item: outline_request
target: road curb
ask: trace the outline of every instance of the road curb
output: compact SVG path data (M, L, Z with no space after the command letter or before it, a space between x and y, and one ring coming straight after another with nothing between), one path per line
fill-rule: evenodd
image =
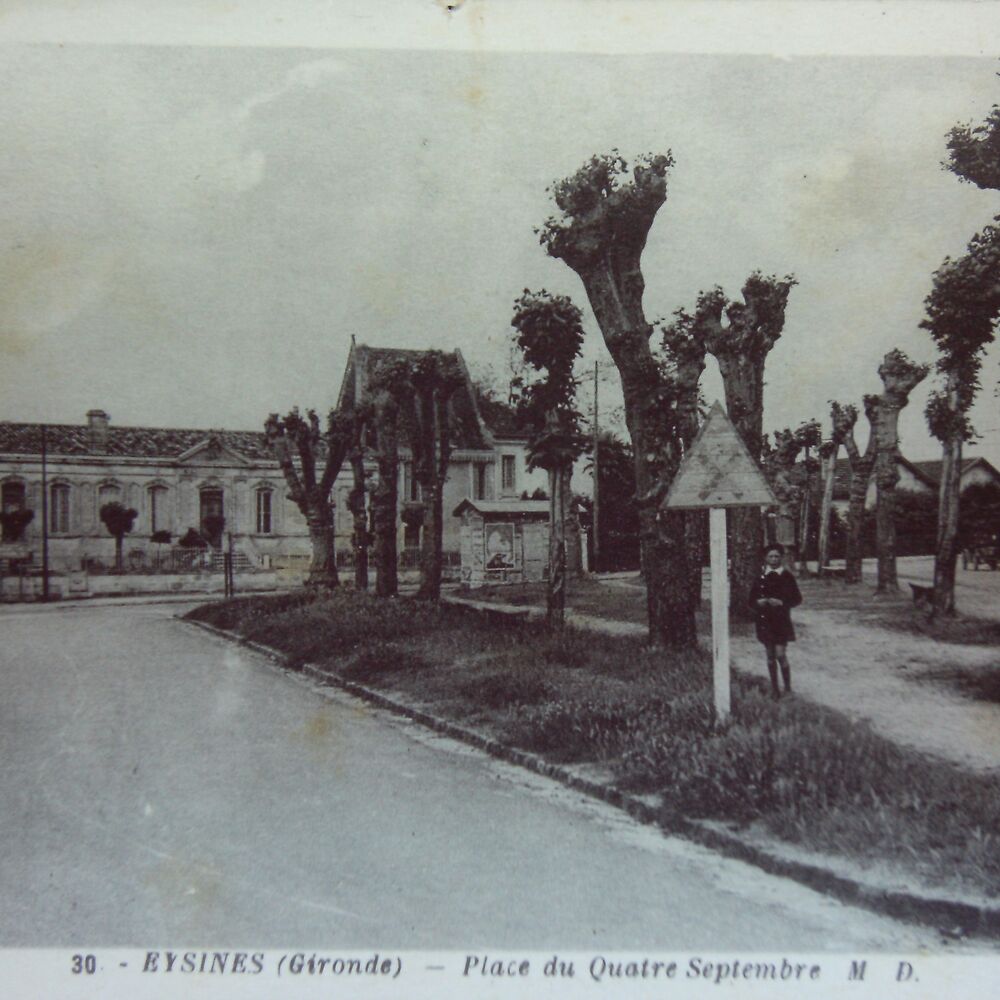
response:
M256 652L287 669L293 669L312 680L335 687L376 706L413 721L439 733L479 749L496 758L558 781L563 785L627 812L632 818L754 866L770 874L782 876L838 899L888 916L944 930L956 936L971 935L1000 938L1000 908L943 897L935 897L863 883L819 865L780 856L724 830L701 823L676 812L665 813L623 790L587 779L559 765L412 706L309 663L290 667L288 654L205 622L182 618L178 619Z

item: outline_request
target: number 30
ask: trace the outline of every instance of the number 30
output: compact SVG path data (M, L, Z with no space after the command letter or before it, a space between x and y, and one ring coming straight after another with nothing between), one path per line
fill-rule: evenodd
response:
M93 975L96 971L96 956L89 954L84 956L77 954L72 957L72 973L78 975L82 973Z

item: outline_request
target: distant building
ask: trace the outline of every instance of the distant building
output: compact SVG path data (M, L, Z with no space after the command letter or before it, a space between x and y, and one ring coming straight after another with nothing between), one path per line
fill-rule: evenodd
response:
M44 425L50 565L55 572L108 568L114 563L115 543L98 516L102 506L115 500L137 511L135 523L124 544L126 569L139 570L157 560L164 546L151 540L156 533L168 533L171 547L191 532L208 543L208 555L231 543L242 567L304 566L312 553L307 526L296 505L288 499L284 478L262 431L197 430L114 426L105 410L90 410L85 425ZM462 500L514 500L546 484L545 474L526 469L526 436L518 433L512 410L478 393L456 351L466 384L454 397L455 435L444 499L445 520L444 547L458 563L460 519L451 514ZM7 530L0 544L0 573L10 570L12 561L40 566L42 530L42 424L0 422L0 510L33 512L31 520L20 532ZM345 406L363 398L374 364L394 356L420 353L353 345L338 400ZM420 488L413 477L411 455L401 448L399 544L405 566L408 552L419 548L421 527L408 525L402 515L406 508L420 503ZM353 523L346 501L354 481L347 463L334 484L335 528L339 552L348 554ZM481 402L498 428L492 430L478 409Z
M917 495L931 495L936 497L939 489L942 464L940 460L913 462L900 455L897 464L900 479L895 489ZM1000 486L1000 472L984 457L963 458L959 490L964 491L973 485L990 483ZM850 493L850 466L848 461L842 458L837 461L835 468L833 502L836 509L846 511ZM876 500L876 482L873 474L867 486L865 506L869 509L874 507ZM818 485L821 478L818 473L815 478Z
M310 554L308 530L296 506L287 499L284 479L268 448L263 432L115 427L104 410L90 410L85 425L45 425L50 565L56 571L109 567L114 561L114 541L99 518L101 506L116 501L138 512L132 532L125 539L126 566L135 570L151 562L161 546L151 540L154 533L167 532L174 544L191 529L217 549L232 535L237 550L255 566ZM42 425L0 422L0 500L3 510L28 509L34 514L19 540L8 537L0 548L0 558L19 555L18 542L30 553L33 565L39 565L42 530Z

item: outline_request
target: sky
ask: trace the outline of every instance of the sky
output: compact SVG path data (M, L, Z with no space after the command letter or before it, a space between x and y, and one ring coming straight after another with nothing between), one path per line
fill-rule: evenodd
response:
M508 355L513 301L525 287L567 294L585 310L587 362L609 359L577 275L545 254L534 231L554 209L546 188L597 152L672 152L676 163L643 259L646 315L653 321L694 302L699 290L719 284L733 298L751 271L795 275L783 336L766 363L765 430L828 417L828 399L855 403L879 388L878 361L895 346L921 361L934 361L933 345L919 326L933 271L1000 211L1000 193L979 191L940 168L951 125L983 118L999 95L996 57L776 57L740 55L622 55L205 46L6 44L0 71L0 420L83 423L87 409L100 407L121 425L257 429L271 411L334 405L352 336L371 345L460 348L472 369L502 380ZM973 419L984 438L969 454L983 454L1000 467L999 346L992 346ZM937 457L922 416L931 377L915 392L901 420L902 448L913 459ZM709 400L722 394L712 361L703 386ZM602 409L615 406L613 370L602 386Z

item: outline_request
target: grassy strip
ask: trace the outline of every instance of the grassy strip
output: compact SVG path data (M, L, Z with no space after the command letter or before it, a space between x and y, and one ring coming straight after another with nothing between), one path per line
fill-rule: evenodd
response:
M513 744L555 760L599 763L612 769L621 788L660 794L665 810L754 826L805 848L835 853L865 863L887 862L926 881L1000 896L1000 779L972 774L903 749L833 711L794 699L772 702L760 680L737 675L734 680L734 714L726 728L715 727L710 708L710 665L704 654L652 651L636 640L566 630L557 636L530 622L498 622L461 607L428 605L404 599L382 601L345 589L331 596L301 595L246 598L198 607L188 615L285 651L295 663L314 662L368 686L399 693L445 717L473 724Z

